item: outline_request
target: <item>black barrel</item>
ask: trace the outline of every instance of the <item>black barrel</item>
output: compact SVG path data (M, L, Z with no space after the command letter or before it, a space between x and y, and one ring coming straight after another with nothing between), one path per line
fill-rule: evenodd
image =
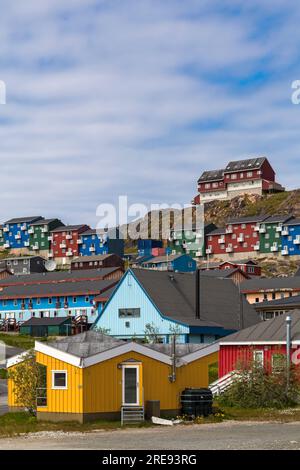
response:
M187 388L182 392L181 396L182 414L190 416L209 416L212 412L213 396L211 390L207 388L196 389L194 388Z

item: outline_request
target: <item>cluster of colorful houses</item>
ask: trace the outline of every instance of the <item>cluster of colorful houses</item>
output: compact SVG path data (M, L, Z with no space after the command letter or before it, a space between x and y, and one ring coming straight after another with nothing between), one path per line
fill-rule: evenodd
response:
M0 249L4 250L9 250L12 255L16 255L37 254L47 259L54 259L60 264L69 264L70 260L76 257L107 254L114 253L122 257L124 253L124 241L117 233L111 236L109 231L103 231L92 229L86 224L76 225L64 225L58 218L46 219L40 216L28 216L10 219L0 226Z
M300 270L292 277L262 278L259 263L251 258L269 255L286 256L300 256L300 220L291 215L275 216L261 215L229 220L222 229L208 223L201 231L197 229L171 231L169 240L138 240L138 254L130 259L130 267L124 268L124 241L105 232L100 233L86 225L65 226L60 220L26 217L10 220L0 227L0 247L11 251L12 257L0 260L0 326L7 331L14 330L36 337L57 337L51 341L35 343L36 360L45 370L45 384L37 390L38 418L49 420L77 420L81 422L97 419L143 418L149 407L158 402L161 414L171 416L180 413L180 396L186 388L208 387L212 381L212 371L218 369L220 380L234 372L240 360L258 360L269 369L277 367L280 358L287 354L286 331L286 315L292 318L291 348L294 359L300 352ZM275 173L267 159L262 157L238 162L230 162L225 169L204 173L199 180L199 195L194 199L194 204L231 198L248 192L258 194L285 190L275 180ZM45 261L53 258L58 264L70 266L70 270L46 272ZM13 381L9 379L9 405L14 409L18 406ZM11 371L26 358L25 353L8 359L7 368Z

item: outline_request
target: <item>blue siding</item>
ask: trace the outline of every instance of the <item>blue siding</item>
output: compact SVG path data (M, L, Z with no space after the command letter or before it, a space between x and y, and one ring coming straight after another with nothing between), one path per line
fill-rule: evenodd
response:
M147 256L152 255L152 249L155 248L162 248L163 244L161 240L143 239L139 239L138 242L138 255L141 256Z
M196 261L187 255L183 255L173 260L168 262L155 263L155 264L151 263L151 259L150 260L142 263L142 267L147 268L161 270L169 270L181 272L194 272L197 266ZM155 261L155 257L151 258Z
M120 239L111 239L108 237L105 241L96 234L90 234L86 235L82 234L81 237L82 242L79 246L79 252L80 256L102 255L105 254L116 254L123 258L124 250L124 240Z
M28 231L30 224L41 218L35 218L30 221L17 223L6 223L3 228L4 243L9 243L11 249L29 248L29 236Z
M187 336L189 332L189 326L177 323L162 316L159 311L155 306L131 272L127 271L117 289L105 307L95 323L95 328L99 328L109 330L108 334L122 338L127 339L135 337L143 338L145 335L146 324L154 324L158 329L160 334L163 338L164 342L168 342L168 339L174 328L182 334L178 337L180 342L187 342ZM140 318L119 318L119 308L140 308ZM129 326L126 326L126 322L129 322Z
M20 299L0 300L0 318L4 319L8 317L12 317L19 321L25 321L29 319L33 316L37 317L41 317L42 311L44 316L57 317L75 316L84 314L88 316L88 322L93 323L97 317L98 312L97 312L93 302L94 295L79 296L67 296L67 305L65 309L65 296L50 296L46 298ZM99 310L102 310L102 305L100 305ZM24 308L22 308L22 304L24 304Z
M291 256L296 255L300 255L300 243L298 244L293 243L296 239L300 239L300 225L294 225L290 224L292 225L284 226L284 230L287 227L289 231L289 235L282 235L282 248L283 250L286 246L288 249L288 254Z

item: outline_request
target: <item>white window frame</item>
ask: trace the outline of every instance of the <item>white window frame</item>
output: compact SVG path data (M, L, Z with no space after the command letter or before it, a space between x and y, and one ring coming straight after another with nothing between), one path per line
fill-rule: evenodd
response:
M255 362L259 364L263 367L264 365L264 350L254 350L253 354L253 358ZM256 355L258 355L262 358L261 359L257 359Z
M122 405L125 406L139 406L140 402L140 385L139 381L140 369L140 365L136 364L134 365L124 364L122 367ZM135 368L137 371L137 380L136 384L137 392L136 394L137 398L136 403L129 403L129 404L125 402L125 369L127 369L128 368Z
M51 373L52 380L51 385L52 390L64 390L68 389L68 374L67 370L52 370ZM64 373L65 375L65 386L63 387L55 386L55 380L54 382L55 374L58 373Z

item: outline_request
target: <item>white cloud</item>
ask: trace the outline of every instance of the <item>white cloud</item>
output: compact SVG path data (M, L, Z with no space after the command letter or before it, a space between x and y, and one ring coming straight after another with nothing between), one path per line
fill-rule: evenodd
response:
M95 225L95 211L98 203L115 201L119 194L128 194L131 202L188 202L195 193L197 177L203 169L223 166L227 160L255 154L268 154L282 181L294 187L298 186L297 173L289 168L289 162L296 163L299 153L298 136L300 109L290 103L290 83L299 77L297 46L299 15L297 11L287 12L283 1L268 2L216 1L174 0L82 1L30 0L22 3L12 0L0 15L0 78L7 84L7 106L0 106L1 169L0 180L3 200L0 216L2 220L27 213L39 213L46 216L59 216L67 222L87 222ZM263 78L254 83L257 74L262 74Z

